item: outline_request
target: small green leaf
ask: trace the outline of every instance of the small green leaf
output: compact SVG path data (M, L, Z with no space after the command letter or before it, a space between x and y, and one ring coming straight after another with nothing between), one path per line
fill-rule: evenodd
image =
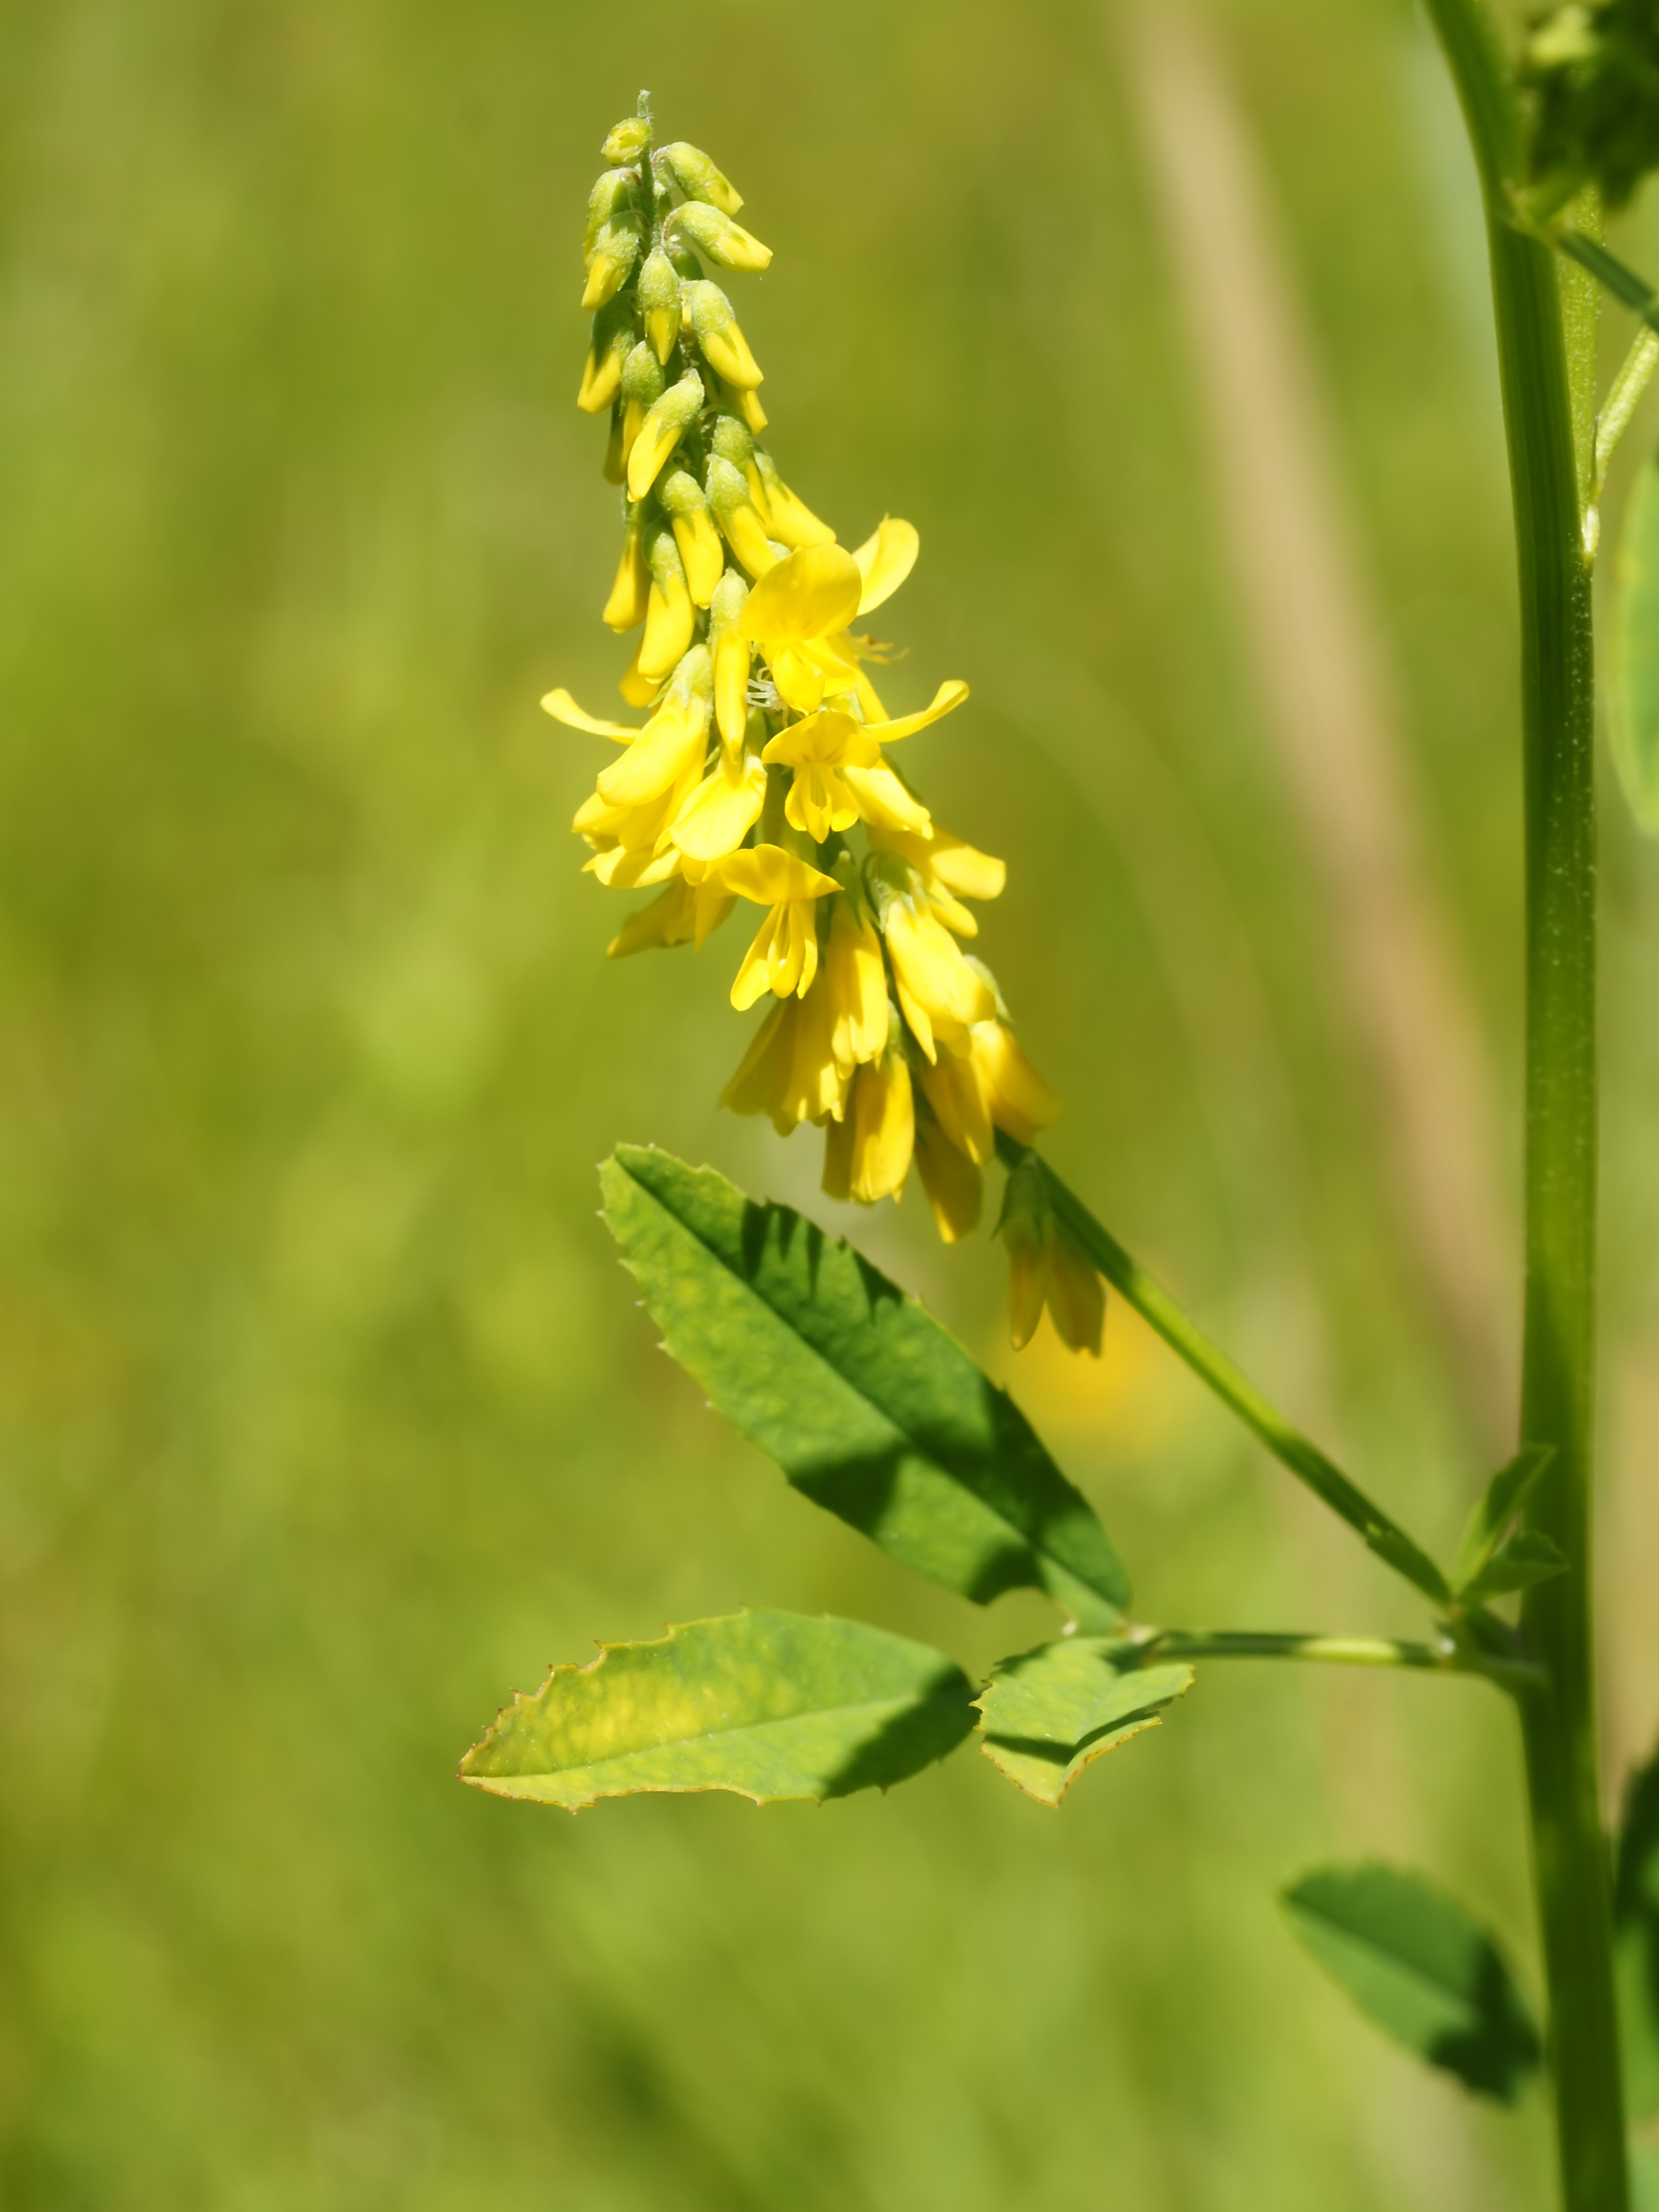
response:
M1615 600L1610 659L1611 724L1614 759L1625 793L1639 827L1650 836L1659 836L1659 459L1642 470L1631 487L1623 520L1615 572Z
M1614 1890L1615 1959L1627 2110L1633 2118L1644 2118L1659 2111L1659 1751L1633 1774L1627 1786L1618 1844Z
M732 1791L762 1802L844 1796L864 1787L890 1787L946 1754L971 1731L970 1683L953 1662L934 1650L857 1622L777 1611L753 1611L672 1627L661 1640L605 1645L593 1662L556 1666L538 1692L518 1696L461 1762L462 1778L489 1792L578 1809L605 1797L642 1792Z
M1123 1639L1065 1638L1000 1662L978 1703L982 1752L1014 1784L1042 1803L1056 1807L1083 1768L1143 1730L1158 1725L1162 1711L1193 1684L1194 1670L1185 1663L1138 1664L1141 1648Z
M1282 1899L1302 1942L1374 2021L1425 2061L1454 2075L1471 2089L1510 2104L1540 2063L1542 2047L1528 2010L1493 1940L1455 1900L1417 1875L1378 1863L1317 1869L1286 1891Z
M657 1149L622 1147L601 1169L606 1219L674 1358L702 1383L715 1407L781 1465L790 1483L914 1570L981 1604L1015 1587L1042 1588L1091 1627L1112 1626L1131 1594L1125 1570L1087 1502L1062 1475L1017 1408L926 1310L851 1249L786 1206L754 1203L711 1169L694 1170Z
M1554 1578L1567 1571L1568 1561L1553 1540L1540 1533L1522 1530L1511 1536L1457 1594L1460 1605L1483 1605L1496 1598L1525 1589Z
M1461 1541L1452 1577L1454 1589L1460 1593L1483 1569L1520 1511L1537 1480L1554 1455L1554 1447L1545 1444L1527 1444L1493 1476L1470 1516Z

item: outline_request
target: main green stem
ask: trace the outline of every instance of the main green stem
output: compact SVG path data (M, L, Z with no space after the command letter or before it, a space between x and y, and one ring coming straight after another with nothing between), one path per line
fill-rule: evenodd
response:
M1521 1702L1535 1876L1547 1982L1562 2196L1566 2212L1628 2212L1628 2185L1612 1968L1607 1850L1601 1827L1595 1726L1591 1579L1597 1121L1593 648L1590 575L1582 549L1568 368L1557 271L1547 250L1510 226L1506 186L1521 173L1521 129L1508 63L1482 0L1428 0L1464 107L1485 195L1517 544L1521 615L1526 836L1526 1263L1522 1425L1523 1438L1555 1448L1529 1501L1528 1521L1558 1543L1571 1571L1528 1595L1522 1611L1523 1641L1550 1678L1550 1693Z

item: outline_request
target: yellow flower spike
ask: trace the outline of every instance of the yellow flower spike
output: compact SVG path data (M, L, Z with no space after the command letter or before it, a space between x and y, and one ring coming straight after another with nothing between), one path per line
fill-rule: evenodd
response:
M625 527L623 546L612 588L601 617L617 635L626 634L646 618L651 579L645 556L643 510L637 503L630 507Z
M725 548L706 498L693 476L681 467L668 471L658 483L656 495L659 506L669 517L693 602L699 607L708 609L725 569Z
M919 535L912 524L900 519L885 517L875 533L853 554L864 582L856 613L864 613L884 603L905 582L919 555Z
M652 580L647 599L644 632L637 659L641 678L659 680L674 668L690 647L695 634L696 611L673 530L664 525L648 537L646 556Z
M786 818L793 828L821 842L833 832L850 829L860 817L857 802L839 771L848 766L868 768L880 764L880 749L857 722L844 714L826 710L791 724L767 744L761 757L768 765L787 766L794 772L786 806Z
M969 685L959 679L949 679L939 685L928 708L909 715L878 721L870 726L872 736L883 744L896 742L933 724L966 701L969 695Z
M733 754L723 747L716 755L708 771L678 813L667 833L675 846L688 859L711 866L735 853L762 812L766 793L766 774L759 759L742 750Z
M972 1054L941 1050L936 1060L918 1070L918 1079L927 1100L948 1141L977 1167L988 1164L994 1154L994 1135L988 1092Z
M804 997L811 984L818 965L814 901L841 888L836 880L779 846L763 844L736 853L720 865L720 878L726 888L770 909L744 958L731 993L732 1005L742 1012L769 990L781 998L794 993Z
M1024 1145L1033 1145L1039 1133L1060 1117L1061 1102L1037 1074L1012 1031L999 1019L975 1023L970 1034L970 1054L994 1124Z
M832 1048L838 1065L846 1072L878 1057L887 1044L890 1018L886 980L879 937L861 901L853 890L846 888L833 907L824 960L825 987L834 1012Z
M685 310L692 332L711 367L726 385L740 391L753 390L764 378L735 318L729 299L720 288L707 279L685 285Z
M772 535L793 549L836 542L836 532L811 511L783 482L769 453L757 445L752 449L752 485L757 482L761 490L757 501L768 518Z
M647 343L659 363L665 365L679 337L682 319L681 281L667 255L659 247L651 252L641 267L638 284L638 299Z
M742 198L705 152L685 142L674 142L662 148L659 157L688 199L708 203L729 217L735 216L744 204Z
M628 457L629 497L637 500L645 496L687 428L694 422L707 401L703 385L695 371L690 370L656 399L647 412ZM648 347L635 348L635 355L642 351L655 363Z
M693 199L675 209L664 226L665 234L672 231L677 239L685 240L700 254L726 268L757 274L769 267L772 251L715 206Z
M542 710L568 727L631 744L641 734L639 728L593 717L582 709L566 690L560 686L544 695L539 702Z
M953 1243L978 1227L982 1209L983 1185L980 1168L950 1141L939 1124L925 1116L917 1117L915 1151L915 1161L938 1231L944 1243Z
M706 495L715 517L738 560L757 580L769 573L783 557L768 538L764 526L751 498L745 480L737 468L716 453L709 458L705 479Z
M686 654L665 701L621 758L599 773L597 791L610 805L635 808L657 799L700 767L710 716L712 676L707 648L699 646Z
M751 658L749 644L738 627L749 588L744 578L735 571L727 569L721 577L710 600L709 638L713 652L715 717L723 743L734 751L741 749L744 742L749 713L747 694Z
M671 948L690 942L698 950L726 917L736 901L714 879L693 885L682 878L673 881L647 906L630 916L607 948L608 957L621 958L647 949Z

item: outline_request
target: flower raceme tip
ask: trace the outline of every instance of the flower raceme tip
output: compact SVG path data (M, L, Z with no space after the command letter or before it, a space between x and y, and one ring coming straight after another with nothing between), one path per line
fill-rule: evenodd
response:
M629 723L591 714L560 687L540 702L557 722L617 746L572 824L591 849L586 869L608 887L654 891L610 942L611 957L705 942L741 905L759 916L730 990L732 1006L763 1016L721 1102L735 1112L767 1115L782 1134L808 1122L825 1131L824 1190L866 1205L902 1195L914 1166L942 1237L952 1243L978 1224L997 1128L1028 1144L1060 1110L1016 1039L994 976L960 942L979 933L969 904L1001 895L1005 865L944 829L887 749L931 728L969 700L967 683L948 678L918 711L890 714L869 674L890 651L861 626L908 578L921 551L915 527L890 514L853 550L791 489L763 443L763 368L716 273L763 270L771 252L735 219L744 201L707 155L683 141L659 147L644 112L613 130L587 209L583 301L594 319L576 404L611 420L605 472L622 494L622 550L602 618L616 635L637 638L620 690L644 720ZM1066 1343L1098 1351L1097 1279L1016 1192L1003 1206L1016 1342L1025 1341L1046 1304Z

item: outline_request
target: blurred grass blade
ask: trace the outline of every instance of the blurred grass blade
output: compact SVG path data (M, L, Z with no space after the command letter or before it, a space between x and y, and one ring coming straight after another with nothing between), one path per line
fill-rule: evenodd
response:
M1285 1892L1283 1900L1298 1937L1370 2019L1426 2063L1451 2073L1472 2090L1510 2104L1540 2062L1541 2045L1528 2009L1492 1939L1455 1901L1415 1874L1375 1863L1318 1869Z
M871 1786L890 1787L951 1752L972 1729L969 1680L939 1651L858 1622L755 1610L674 1627L660 1640L606 1645L593 1662L556 1666L533 1696L518 1696L462 1761L461 1778L492 1793L578 1809L604 1797L647 1792L732 1791L762 1803L796 1798L827 1799Z
M1540 1533L1523 1530L1511 1536L1458 1593L1460 1604L1481 1605L1498 1597L1529 1589L1566 1572L1568 1561L1553 1540Z
M1618 550L1609 684L1614 757L1622 785L1637 822L1649 836L1659 836L1659 460L1657 457L1634 479L1626 507Z
M1112 1640L1069 1637L1002 1662L978 1701L982 1753L1017 1786L1042 1803L1056 1807L1083 1768L1139 1733L1159 1724L1162 1711L1192 1685L1194 1671L1186 1663L1139 1666L1139 1645Z
M1127 1574L1091 1507L1060 1473L1018 1411L936 1321L855 1252L786 1206L754 1203L711 1169L695 1170L658 1150L622 1147L601 1170L605 1218L674 1358L701 1382L716 1408L781 1467L793 1485L914 1570L981 1604L1015 1587L1041 1588L1091 1627L1110 1627L1131 1595Z
M1659 1751L1632 1776L1626 1792L1618 1844L1614 1890L1615 1955L1627 2112L1634 2118L1645 2118L1659 2112Z
M1555 1454L1553 1445L1527 1444L1492 1478L1482 1497L1472 1512L1462 1535L1453 1572L1454 1589L1460 1593L1471 1584L1493 1556L1505 1532L1520 1512L1534 1485Z

